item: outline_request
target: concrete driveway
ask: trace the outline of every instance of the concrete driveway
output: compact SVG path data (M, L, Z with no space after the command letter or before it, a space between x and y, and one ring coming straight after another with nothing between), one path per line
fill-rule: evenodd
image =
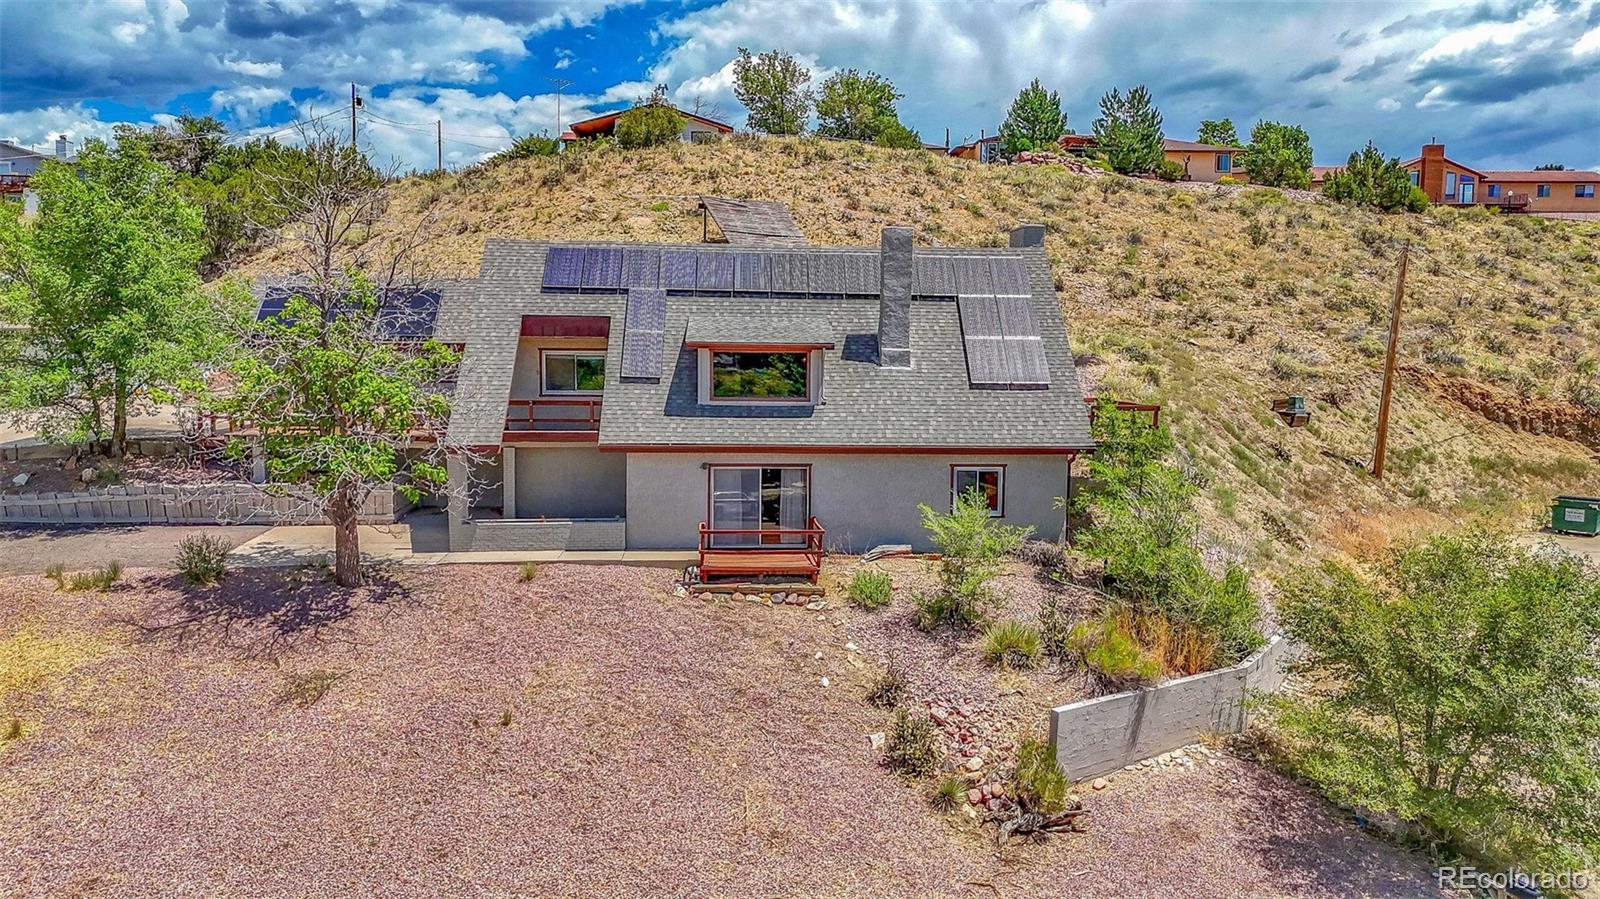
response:
M1553 533L1547 529L1532 537L1538 542L1551 542L1566 551L1600 564L1600 537L1595 537Z
M264 526L179 526L157 525L125 526L114 525L55 527L39 525L0 528L0 574L40 574L54 564L60 564L71 570L91 568L116 560L128 567L171 568L179 541L191 535L208 534L220 536L236 547L270 530Z

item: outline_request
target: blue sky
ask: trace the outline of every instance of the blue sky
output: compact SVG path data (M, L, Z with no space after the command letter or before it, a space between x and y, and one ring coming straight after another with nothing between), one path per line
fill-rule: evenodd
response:
M883 73L904 93L901 116L929 142L961 141L996 128L1012 95L1033 76L1060 92L1073 129L1089 131L1100 95L1111 87L1147 83L1163 112L1168 136L1191 139L1202 118L1232 117L1243 133L1259 118L1301 123L1311 133L1318 163L1336 163L1370 137L1388 154L1410 157L1431 137L1445 142L1451 157L1481 168L1526 168L1545 161L1600 170L1600 0L1475 0L1471 2L1232 2L871 0L689 0L95 0L0 0L0 136L40 146L61 132L76 141L109 134L117 122L151 123L183 111L217 114L235 129L263 132L344 107L353 80L368 99L360 138L380 159L425 168L434 164L433 121L444 121L447 166L468 164L524 133L555 129L556 97L548 78L570 79L562 100L564 122L625 104L663 82L684 107L697 102L741 127L745 116L730 89L731 62L739 49L786 48L811 66L814 81L851 66Z

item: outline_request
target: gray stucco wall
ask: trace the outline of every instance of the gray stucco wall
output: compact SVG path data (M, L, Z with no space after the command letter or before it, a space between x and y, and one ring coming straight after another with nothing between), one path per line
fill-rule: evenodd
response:
M1055 708L1050 715L1050 739L1063 770L1073 781L1096 776L1197 741L1205 734L1228 734L1240 732L1248 720L1246 700L1251 693L1273 693L1283 684L1287 663L1295 656L1296 646L1277 634L1262 649L1236 666L1174 680L1148 688L1110 695Z
M548 447L506 448L503 452L515 452L516 508L518 518L550 517L555 518L619 518L626 514L627 472L628 460L626 454L602 452L593 446L579 447Z
M950 500L950 465L1005 465L1005 523L1033 527L1038 537L1059 538L1063 517L1052 505L1066 491L1066 455L892 454L753 453L731 454L679 453L632 453L627 456L627 543L629 549L693 549L698 542L697 526L707 515L707 473L701 464L811 465L811 511L827 531L827 547L836 552L859 552L882 543L907 543L920 550L932 549L920 522L919 503L947 510Z

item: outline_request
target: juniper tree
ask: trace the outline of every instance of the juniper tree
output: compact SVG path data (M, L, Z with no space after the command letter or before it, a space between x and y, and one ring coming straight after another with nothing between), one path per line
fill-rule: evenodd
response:
M1061 107L1061 101L1057 92L1045 90L1037 77L1015 97L1000 128L1002 149L1008 156L1026 150L1055 149L1061 136L1067 132L1067 118Z
M1165 158L1163 148L1162 118L1145 86L1139 84L1125 95L1115 88L1103 96L1100 102L1101 116L1092 124L1098 151L1115 172L1125 174L1153 173Z

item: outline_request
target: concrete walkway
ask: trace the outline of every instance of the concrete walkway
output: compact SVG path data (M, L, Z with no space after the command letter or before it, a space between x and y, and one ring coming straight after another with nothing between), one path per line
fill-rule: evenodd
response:
M219 537L236 546L250 541L270 530L265 526L104 525L66 527L42 525L26 525L0 529L0 575L41 573L54 564L61 564L69 571L89 569L115 560L127 567L172 568L179 541L186 537L203 534Z
M415 565L517 563L523 562L622 565L680 568L699 560L695 551L631 551L595 552L560 550L535 551L449 552L446 517L441 510L424 509L408 514L402 522L391 525L361 525L359 538L362 558L365 562ZM230 555L230 562L241 567L273 567L327 565L333 561L334 530L331 526L275 526L237 547Z

